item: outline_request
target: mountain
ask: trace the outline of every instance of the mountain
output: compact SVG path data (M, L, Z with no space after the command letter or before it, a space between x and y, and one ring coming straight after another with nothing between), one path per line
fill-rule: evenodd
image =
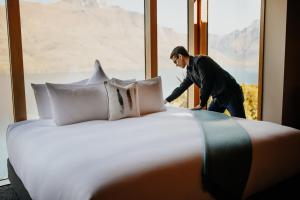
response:
M95 59L100 59L102 65L119 71L134 70L140 69L144 67L144 15L134 12L130 12L117 6L106 6L105 1L93 0L63 0L50 4L46 4L27 2L21 2L21 13L23 57L25 72L30 73L43 73L73 71L90 71ZM164 40L160 41L162 46L167 49L168 55L174 46L169 41L176 41L181 44L185 41L185 36L170 29L163 28L159 28L158 32L163 36ZM0 44L1 52L7 52L7 39L0 37ZM5 35L5 23L0 24L1 35ZM1 7L1 20L5 17L3 5ZM1 53L0 58L3 61L9 58ZM0 71L4 71L3 66Z
M209 34L209 54L213 57L226 65L239 66L250 69L250 70L254 68L258 68L258 61L259 39L259 20L254 20L250 25L245 28L241 30L236 30L228 34L222 35L220 36L212 34Z
M61 0L64 2L75 5L82 8L100 8L106 6L106 1L104 0Z
M125 10L117 6L108 6L105 0L63 0L45 4L21 1L21 16L23 56L25 73L44 73L74 71L75 72L90 71L95 59L99 59L104 67L108 67L115 70L121 71L132 70L130 71L139 70L144 67L144 16L138 13ZM209 35L209 55L222 64L240 68L255 68L257 65L258 35L258 21L255 21L249 26L242 30L238 30L223 36L213 35ZM187 36L184 34L180 34L169 28L158 27L158 50L159 66L166 68L173 67L172 63L169 59L169 54L175 46L180 45L186 46ZM4 72L8 73L8 57L6 31L6 23L0 23L0 72ZM3 4L0 8L0 20L5 19L5 14Z

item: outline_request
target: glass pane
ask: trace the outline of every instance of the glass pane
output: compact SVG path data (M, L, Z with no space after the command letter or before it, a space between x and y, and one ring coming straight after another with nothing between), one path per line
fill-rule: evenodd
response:
M95 59L99 59L106 73L110 78L113 77L124 79L136 78L137 79L144 79L145 75L144 42L144 1L135 0L133 5L133 0L95 1L51 0L32 0L28 1L22 0L20 4L24 64L26 95L27 111L28 118L36 118L38 115L33 92L30 83L42 83L47 82L64 83L81 80L90 77L92 73Z
M260 6L261 0L246 0L242 1L238 0L209 0L209 6L208 17L209 23L208 30L209 34L208 45L208 54L222 66L226 70L233 75L242 86L244 91L245 101L244 103L247 119L257 119L258 93L258 81L259 59L259 46L260 16Z
M163 93L165 98L177 87L184 78L186 74L186 69L182 69L178 67L176 67L170 58L170 54L174 47L179 46L183 46L187 48L187 0L176 0L172 1L164 0L157 0L157 21L158 25L157 29L158 47L158 75L162 76L163 89ZM187 107L187 91L174 101L172 103L178 106Z
M11 92L10 73L9 53L8 46L7 28L6 15L6 10L5 6L4 1L0 1L0 59L0 93L1 97L0 106L0 180L7 178L7 168L6 162L7 158L6 137L6 131L8 124L13 122L12 96Z

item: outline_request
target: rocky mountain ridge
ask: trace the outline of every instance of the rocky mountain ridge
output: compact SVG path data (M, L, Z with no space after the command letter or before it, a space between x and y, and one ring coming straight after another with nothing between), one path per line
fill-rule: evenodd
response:
M95 59L99 59L103 65L120 71L129 70L138 70L144 67L144 16L138 13L125 10L117 6L108 6L105 0L63 0L55 3L45 4L26 2L21 2L22 41L24 66L26 73L44 73L74 71L90 71ZM249 26L242 30L238 30L222 36L213 35L209 34L209 55L226 65L249 68L257 67L259 31L258 21L256 20ZM164 67L173 67L169 60L169 52L177 45L186 45L186 35L180 34L169 28L158 27L158 48L159 66ZM0 72L8 71L8 67L5 67L8 62L7 37L1 37L6 35L6 23L0 23ZM0 6L0 16L2 20L5 15L4 8Z

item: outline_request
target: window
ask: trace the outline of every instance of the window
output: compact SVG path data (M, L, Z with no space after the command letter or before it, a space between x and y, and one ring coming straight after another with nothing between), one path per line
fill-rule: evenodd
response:
M132 3L133 0L91 1L77 1L37 0L31 1L21 0L20 4L24 69L27 113L28 119L37 117L37 111L33 92L30 83L41 83L48 82L63 83L81 80L89 77L92 73L95 59L99 59L106 73L110 77L114 77L124 79L144 79L145 75L144 36L144 1L136 0Z
M237 0L229 0L225 1L221 0L210 0L208 7L208 19L209 23L208 30L209 35L208 38L208 55L218 62L223 68L233 75L243 88L245 99L244 103L247 119L257 119L258 95L258 82L259 60L259 44L260 22L259 20L260 16L260 0L247 0L243 1Z
M8 156L7 157L6 140L6 130L8 125L13 122L12 98L10 78L10 71L9 54L8 43L7 30L6 13L6 9L4 1L0 1L0 59L0 91L1 95L0 108L0 181L7 178L7 167L6 163Z
M184 79L186 74L186 70L175 66L170 58L170 54L174 47L179 46L183 46L187 48L187 0L175 0L171 2L172 5L170 6L170 1L166 0L157 0L157 21L158 25L157 30L158 45L157 43L158 51L158 73L162 78L163 89L163 93L165 98L170 95L173 90L174 89L179 86L180 82ZM187 91L178 98L171 103L175 104L175 105L183 107L187 107Z

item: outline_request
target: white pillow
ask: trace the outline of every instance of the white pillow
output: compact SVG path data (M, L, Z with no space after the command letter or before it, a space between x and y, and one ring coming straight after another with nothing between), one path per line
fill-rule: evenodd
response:
M135 83L130 84L126 86L122 86L117 84L112 83L111 81L108 81L104 83L107 91L109 102L109 120L116 120L128 117L136 117L140 116L139 106L138 99L138 93L137 84Z
M52 118L52 114L49 96L47 90L47 88L45 84L33 84L32 82L31 86L34 92L35 97L38 111L39 116L41 119L45 119ZM88 79L85 79L77 82L69 83L70 84L84 85L86 84Z
M87 84L90 84L103 83L108 80L108 78L104 71L103 70L103 69L99 61L100 60L96 60L94 66L94 72L90 79L87 82Z
M105 89L104 84L78 85L74 85L56 84L46 83L50 99L54 121L55 121L57 125L64 125L86 121L91 120L107 120L108 114L108 103L107 94Z
M137 84L138 84L139 98L140 114L143 115L156 112L165 111L166 109L164 102L163 96L162 87L161 77L159 76L151 79L138 81Z

